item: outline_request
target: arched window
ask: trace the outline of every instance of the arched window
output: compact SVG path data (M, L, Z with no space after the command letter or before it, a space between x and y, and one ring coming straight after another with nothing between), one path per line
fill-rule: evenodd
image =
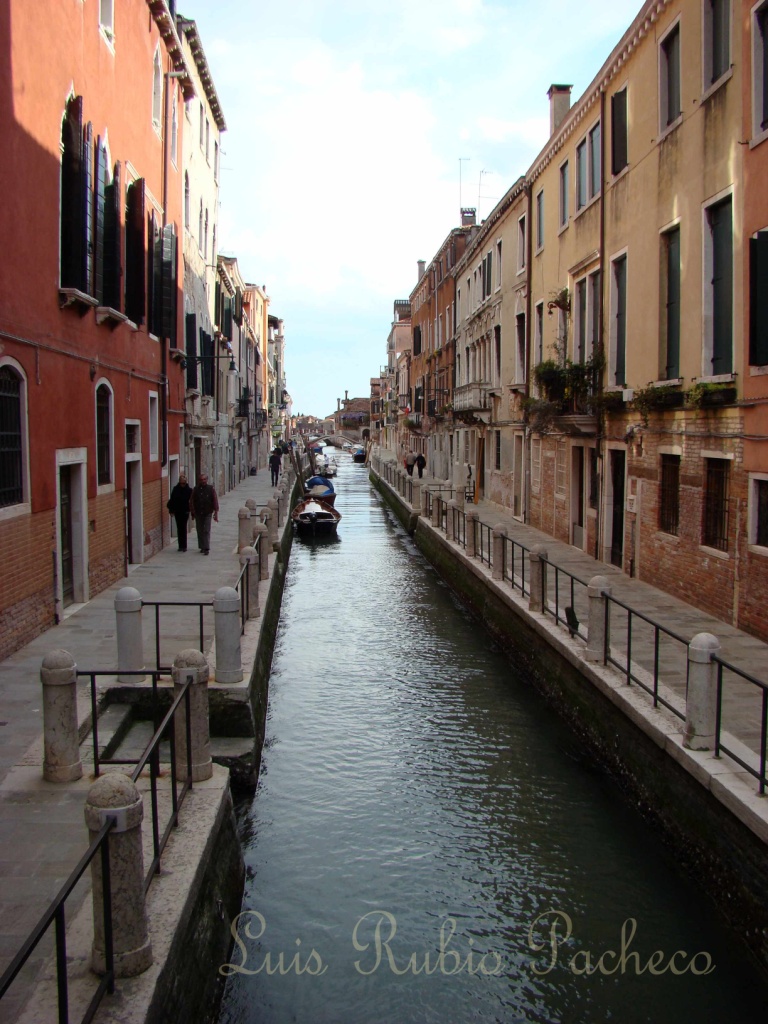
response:
M184 187L184 219L185 227L188 231L190 227L190 185L188 172L185 172Z
M162 68L159 47L155 50L153 69L153 94L152 117L153 123L158 129L161 125L162 113L162 101L163 83Z
M25 499L25 408L24 395L25 381L21 374L12 366L7 364L0 367L0 509L22 503Z
M100 485L112 483L112 394L106 383L101 383L96 390L96 448L97 484Z

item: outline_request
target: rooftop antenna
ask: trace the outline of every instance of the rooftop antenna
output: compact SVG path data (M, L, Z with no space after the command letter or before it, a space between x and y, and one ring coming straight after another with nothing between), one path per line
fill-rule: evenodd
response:
M460 211L462 208L462 168L461 166L462 162L468 162L470 158L459 158L459 199L460 197L459 207Z

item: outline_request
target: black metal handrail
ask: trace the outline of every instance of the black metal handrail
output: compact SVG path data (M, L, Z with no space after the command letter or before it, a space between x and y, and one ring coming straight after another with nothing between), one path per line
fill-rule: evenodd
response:
M104 824L49 906L43 914L5 971L0 979L0 1001L4 997L13 982L47 932L52 922L55 922L55 933L58 1009L57 1024L69 1024L69 1007L66 940L66 901L97 854L101 855L105 954L105 970L80 1022L84 1024L92 1020L105 992L114 993L115 983L112 918L112 899L108 835L117 822L115 816L106 814Z
M528 547L504 534L502 549L503 553L502 562L502 579L510 583L513 589L519 587L522 595L527 596L530 592L526 579L526 557L530 552ZM520 551L520 581L515 577L516 551ZM511 547L511 566L508 572L509 561L506 554Z
M168 674L171 670L171 666L161 664L160 645L160 609L164 607L198 607L199 623L199 650L204 651L204 608L213 606L213 601L146 601L142 599L142 607L154 607L155 643L155 671Z
M542 556L541 562L554 569L554 603L548 599L548 594L542 593L542 613L551 612L554 616L556 623L565 625L569 630L571 636L577 636L585 642L587 641L587 633L582 630L582 622L576 614L576 584L586 590L589 586L588 582L583 580ZM570 603L564 607L564 614L561 614L560 594L560 579L561 575L568 579ZM542 574L542 587L544 587L544 578Z
M492 567L493 561L493 543L492 536L493 532L492 527L478 519L474 521L475 523L475 547L476 557L481 561Z
M245 626L250 614L250 589L249 585L250 569L250 563L246 562L242 567L235 585L235 590L238 592L240 600L240 633L242 637L245 630ZM260 544L259 546L259 555L260 553Z
M766 773L768 758L768 685L750 674L714 654L711 660L717 665L717 695L715 741L715 757L719 757L723 752L759 781L759 795L765 795L768 780ZM743 680L757 687L761 691L760 746L758 754L760 768L756 769L723 743L722 738L723 673L725 669Z

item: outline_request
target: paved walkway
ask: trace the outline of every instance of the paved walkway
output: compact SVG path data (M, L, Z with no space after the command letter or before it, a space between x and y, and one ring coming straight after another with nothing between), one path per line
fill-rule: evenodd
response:
M87 835L83 818L84 799L92 782L89 766L84 759L85 778L74 784L58 785L42 781L42 692L39 674L43 657L57 647L70 651L80 669L107 669L116 666L114 597L123 585L137 588L145 601L211 600L218 587L234 585L241 569L237 555L238 511L250 497L261 507L273 496L269 470L261 470L220 498L219 522L212 525L210 556L204 557L197 549L195 529L189 535L187 553L178 552L176 540L146 563L133 567L129 574L0 664L0 878L0 973L4 969L86 849ZM180 648L200 646L197 611L163 609L161 655L169 665ZM47 941L0 1005L0 1021L14 1021L29 984L51 946ZM154 629L150 610L146 610L144 631L147 665L154 664ZM204 620L207 650L213 634L213 611L207 608ZM87 702L87 682L83 682L79 700ZM83 899L88 886L80 884L79 899ZM70 919L79 900L67 912Z

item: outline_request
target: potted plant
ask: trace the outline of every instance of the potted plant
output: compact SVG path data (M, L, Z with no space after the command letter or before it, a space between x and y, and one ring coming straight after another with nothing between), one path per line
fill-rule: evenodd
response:
M534 369L534 377L536 384L550 402L561 402L565 396L567 383L565 367L554 360L550 359L541 362Z
M644 424L647 425L649 413L653 410L660 410L678 407L682 405L684 400L684 393L670 386L662 386L649 384L646 388L636 389L632 400L632 408L639 413Z
M687 404L694 408L718 406L733 404L737 398L737 388L732 384L725 382L697 381L686 393Z

